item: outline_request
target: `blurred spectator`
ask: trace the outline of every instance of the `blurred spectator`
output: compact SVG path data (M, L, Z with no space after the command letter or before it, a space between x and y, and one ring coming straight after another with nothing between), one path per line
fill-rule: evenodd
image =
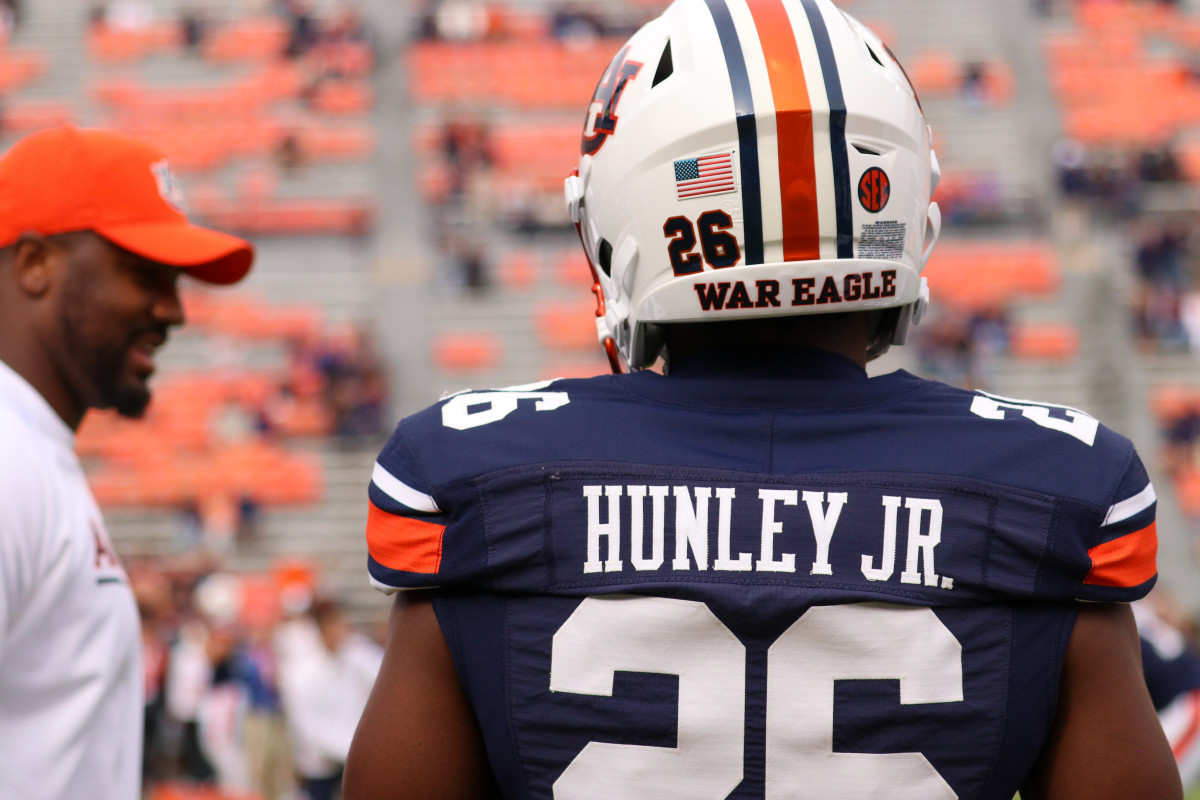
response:
M989 306L966 312L943 310L913 332L921 370L928 376L963 388L986 389L992 385L995 358L1009 353L1010 323L1005 307Z
M1162 597L1161 592L1132 605L1141 640L1142 660L1147 687L1179 768L1183 786L1190 792L1200 778L1200 738L1195 735L1200 726L1200 653L1180 628L1172 624L1155 601Z
M170 649L166 683L165 705L170 716L181 725L181 739L179 747L179 773L184 779L198 783L211 782L215 777L215 771L204 751L201 740L199 723L201 707L212 681L212 665L208 656L208 627L200 620L192 620L180 628L178 638Z
M1144 343L1172 349L1186 348L1188 344L1188 334L1182 320L1182 300L1188 281L1186 266L1187 230L1179 221L1171 221L1163 224L1145 222L1137 236L1135 265L1138 287L1134 302L1134 315L1137 334Z
M289 740L280 700L278 682L278 658L274 648L273 629L270 625L258 624L248 635L241 650L242 667L241 671L249 691L249 702L243 726L245 754L251 789L268 799L282 797L293 789L295 784Z
M144 717L143 786L168 777L164 768L167 757L165 742L167 724L165 702L165 684L169 649L167 627L171 599L168 585L158 570L131 563L129 573L138 607L141 629L144 684Z
M1200 437L1200 408L1190 405L1183 413L1167 422L1164 432L1164 468L1172 475L1180 473L1196 464L1196 445Z
M195 496L189 496L176 508L174 516L175 541L177 549L181 552L187 552L199 546L204 539L204 532L199 503Z
M278 12L288 23L289 35L284 54L287 58L296 59L305 55L318 39L318 32L310 0L281 0L277 5Z
M282 134L274 152L275 161L284 173L290 175L295 174L304 163L305 156L299 135L294 131L289 130Z
M207 31L207 18L202 9L195 7L186 7L181 12L179 17L182 42L187 49L193 53L198 52Z
M330 600L319 600L313 603L309 622L315 629L317 637L295 637L291 654L282 661L281 687L283 704L289 722L297 770L309 800L331 800L338 796L345 761L354 732L382 661L382 649L373 641L353 630L340 604Z
M155 14L152 4L143 0L114 0L107 5L104 17L104 23L114 30L135 31L142 31L146 29L154 22Z
M962 93L968 105L973 108L980 108L988 103L990 99L985 73L986 65L977 61L968 61L963 65L962 76Z
M605 33L603 22L593 10L591 4L576 1L558 6L554 9L551 16L551 33L554 38L562 40L588 40L600 37Z
M249 704L249 693L243 677L238 671L239 663L237 649L238 638L230 625L213 625L208 628L205 651L209 668L209 681L201 696L196 714L198 735L205 758L212 765L216 784L221 790L231 793L246 793L250 788L249 773L245 753L244 722Z
M323 397L333 416L334 434L345 440L382 433L386 386L379 357L371 336L353 325L344 325L337 329L323 344L315 363L324 380Z
M1087 168L1087 151L1083 144L1076 140L1064 137L1057 140L1053 145L1052 157L1058 177L1059 190L1068 197L1087 195L1089 187Z
M490 17L486 4L474 0L443 0L433 14L434 31L440 40L465 42L482 40L488 35L490 28Z
M481 172L491 169L494 165L493 145L489 128L484 120L474 114L457 114L448 118L441 129L441 148L443 157L448 169L448 193L450 201L457 206L461 203L472 182Z
M1178 182L1184 179L1184 174L1172 147L1167 144L1161 147L1144 149L1137 154L1138 170L1139 177L1142 181L1150 183L1171 183Z

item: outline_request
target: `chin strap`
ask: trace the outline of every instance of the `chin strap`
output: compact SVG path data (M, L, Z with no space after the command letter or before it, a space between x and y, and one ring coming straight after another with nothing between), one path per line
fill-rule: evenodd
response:
M597 298L596 319L603 319L606 315L606 303L598 272L593 262L582 233L582 213L583 185L579 175L578 169L574 169L565 182L565 191L569 213L582 246L593 278L592 292ZM612 372L618 375L623 373L618 349L615 341L611 336L607 336L601 341Z

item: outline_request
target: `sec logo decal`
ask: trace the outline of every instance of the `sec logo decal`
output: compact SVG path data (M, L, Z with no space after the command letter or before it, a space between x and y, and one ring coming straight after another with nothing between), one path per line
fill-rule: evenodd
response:
M858 186L858 196L861 204L868 212L875 213L881 212L887 204L890 197L890 181L886 173L878 167L872 167L865 172L860 179Z

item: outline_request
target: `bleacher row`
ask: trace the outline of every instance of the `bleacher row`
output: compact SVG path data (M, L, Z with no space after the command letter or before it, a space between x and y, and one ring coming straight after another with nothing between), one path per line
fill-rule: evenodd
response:
M43 53L15 46L0 52L0 89L7 94L1 120L5 133L18 135L56 124L95 124L136 135L161 147L194 195L192 213L201 221L248 235L362 235L370 231L378 211L370 193L331 193L319 186L311 186L312 195L280 197L275 193L286 156L303 166L370 162L377 142L369 116L375 102L371 79L375 59L369 44L357 40L318 44L299 57L284 57L289 34L286 21L272 16L228 19L203 38L193 58L208 68L213 78L200 86L147 81L136 70L151 58L188 59L181 26L176 20L155 21L136 29L112 28L98 21L87 32L86 53L99 70L85 88L84 103L70 100L25 99L20 94L46 72L48 58ZM232 192L222 186L229 171L241 173Z
M1188 15L1178 4L1120 1L1114 2L1085 2L1074 4L1074 26L1070 30L1046 35L1043 46L1051 84L1062 111L1063 129L1068 136L1092 146L1117 149L1159 146L1190 125L1200 122L1200 84L1191 68L1200 43L1200 18ZM1200 153L1194 146L1184 152L1194 178L1200 178L1196 161Z

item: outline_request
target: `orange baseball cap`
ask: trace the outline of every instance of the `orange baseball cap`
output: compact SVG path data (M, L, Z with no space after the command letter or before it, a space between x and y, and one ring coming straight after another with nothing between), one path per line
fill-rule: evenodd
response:
M233 284L246 275L255 257L252 245L237 237L189 223L178 183L162 153L151 145L123 135L102 130L62 127L40 131L19 141L0 158L0 247L8 247L27 231L44 235L90 230L118 246L147 259L180 268L197 279L216 284Z

